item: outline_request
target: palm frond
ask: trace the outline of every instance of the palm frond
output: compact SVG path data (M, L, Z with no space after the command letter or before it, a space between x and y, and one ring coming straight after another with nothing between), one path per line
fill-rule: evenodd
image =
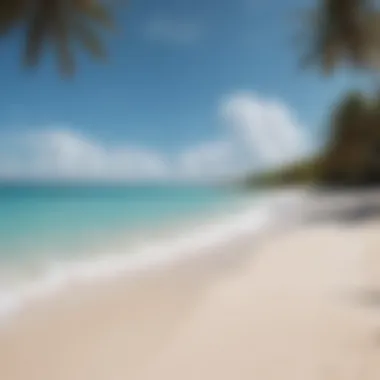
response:
M65 76L72 76L75 70L74 49L74 44L77 40L94 58L103 59L106 57L106 50L98 34L99 27L108 30L113 28L113 18L111 12L108 7L96 0L34 0L33 6L28 6L28 16L23 18L27 26L26 47L24 61L27 66L31 67L36 66L39 62L44 48L48 42L51 42L55 48L59 66L61 73ZM9 1L25 1L29 2L31 0L6 0Z
M20 22L21 22L25 14L26 6L26 0L3 0L0 4L0 36L1 36L7 33L12 29Z
M78 11L80 16L87 18L106 29L110 30L114 30L115 26L114 19L113 15L109 7L106 6L98 1L90 0L74 0L74 7Z
M73 32L76 38L91 55L98 59L103 60L107 57L107 53L103 43L100 38L94 30L94 29L91 25L87 25L84 23L77 23L74 28Z
M345 63L355 68L363 68L368 67L370 61L374 64L375 59L379 59L380 51L380 29L379 24L380 18L379 13L373 2L369 0L319 0L319 7L312 11L311 15L307 19L308 25L306 26L304 35L308 36L306 59L302 56L302 64L316 61L326 74L330 74L338 64Z
M63 76L67 77L71 77L74 75L76 66L73 53L71 44L68 35L61 35L59 39L57 39L56 46L59 69Z
M65 76L73 74L75 67L73 45L77 41L95 58L102 59L106 58L106 51L100 37L101 30L110 31L115 30L114 17L110 7L118 2L122 3L126 0L0 0L0 36L9 32L16 26L24 26L26 31L24 56L23 61L26 66L33 67L39 63L44 49L48 43L52 43L55 47L61 71Z
M48 33L50 20L49 9L43 7L39 7L35 9L34 14L30 18L27 29L26 38L26 46L25 50L24 63L28 66L33 67L38 64L42 54L43 49Z
M55 10L55 17L54 15L55 22L52 26L53 39L55 46L57 54L59 68L60 67L61 74L67 77L71 77L75 71L75 63L72 44L71 37L71 20L68 14L71 10L68 8L64 9L57 7Z

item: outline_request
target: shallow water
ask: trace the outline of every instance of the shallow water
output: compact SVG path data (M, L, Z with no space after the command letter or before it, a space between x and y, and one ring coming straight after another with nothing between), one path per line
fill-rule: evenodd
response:
M227 188L150 186L25 186L11 187L0 187L0 319L12 315L33 300L52 295L72 285L122 275L135 274L179 260L216 253L215 246L222 246L236 237L260 232L275 221L279 202L284 197L276 193L254 194Z
M81 252L98 251L117 240L126 240L144 236L144 231L149 231L180 223L188 219L214 212L222 209L239 198L237 194L225 189L206 187L160 186L105 186L10 185L0 187L0 264L4 268L26 265L31 268L34 264L52 260L57 261L74 258Z

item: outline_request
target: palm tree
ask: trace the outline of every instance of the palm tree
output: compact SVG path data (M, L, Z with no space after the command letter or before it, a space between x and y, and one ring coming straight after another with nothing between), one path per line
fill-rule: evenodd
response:
M308 12L306 20L308 24L307 45L311 47L307 51L301 62L303 66L308 66L313 63L322 68L325 74L330 74L337 65L344 63L355 68L376 69L380 61L380 34L379 32L380 14L375 4L374 0L319 0L319 6L312 12Z
M105 58L106 54L104 46L101 42L98 32L99 27L110 30L113 26L113 20L110 10L97 0L0 0L0 36L5 35L17 26L26 26L26 36L24 62L28 67L34 67L39 63L44 47L50 42L55 47L61 72L65 75L71 75L75 72L74 43L78 42L91 54L96 58L101 59Z

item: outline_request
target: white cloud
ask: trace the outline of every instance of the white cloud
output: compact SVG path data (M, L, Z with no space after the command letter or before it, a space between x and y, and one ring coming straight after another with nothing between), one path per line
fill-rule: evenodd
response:
M251 93L236 93L224 98L220 104L219 113L225 124L226 132L223 140L210 141L187 149L180 157L180 165L185 176L193 178L209 178L214 179L229 178L251 172L255 169L263 169L286 164L306 156L311 150L310 143L305 132L286 105L274 99L266 99Z
M219 112L224 121L226 129L219 138L186 147L170 160L162 153L146 147L131 145L126 142L118 145L107 146L68 128L52 128L25 133L0 136L0 178L28 179L150 180L154 179L203 180L230 178L250 171L254 168L263 168L286 163L299 158L310 152L310 144L301 127L292 115L291 111L281 102L269 99L264 99L254 94L246 93L237 93L224 98L220 105Z
M270 166L289 163L309 153L310 149L310 143L304 131L287 106L279 101L272 99L265 99L254 94L250 93L238 93L226 98L222 103L220 108L220 112L226 123L233 131L237 142L250 158L255 160L256 164L264 168Z
M128 145L107 147L89 139L78 133L68 129L53 129L31 132L25 135L15 134L2 140L0 147L0 177L19 179L23 178L44 179L48 178L81 179L125 179L136 180L141 179L164 178L167 174L167 166L160 155L148 149Z
M190 45L196 43L202 38L203 30L202 26L196 22L185 20L178 20L173 18L162 16L156 16L147 21L144 27L144 30L146 38L152 41L173 45Z

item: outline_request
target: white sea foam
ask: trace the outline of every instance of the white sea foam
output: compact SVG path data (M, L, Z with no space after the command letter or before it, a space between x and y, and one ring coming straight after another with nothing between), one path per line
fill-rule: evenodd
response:
M9 289L0 289L0 316L2 321L6 321L8 317L13 315L34 300L52 296L65 289L67 285L95 281L102 278L104 279L159 267L195 255L211 253L216 251L207 248L218 246L245 235L257 233L277 222L281 222L281 215L289 215L288 211L293 207L295 201L300 201L300 191L287 191L289 192L274 193L255 201L243 211L233 214L229 214L216 220L203 221L194 227L178 232L174 237L154 240L141 245L131 250L124 248L117 252L107 252L103 255L98 257L80 261L62 262L51 263L43 276L35 280L14 286Z

